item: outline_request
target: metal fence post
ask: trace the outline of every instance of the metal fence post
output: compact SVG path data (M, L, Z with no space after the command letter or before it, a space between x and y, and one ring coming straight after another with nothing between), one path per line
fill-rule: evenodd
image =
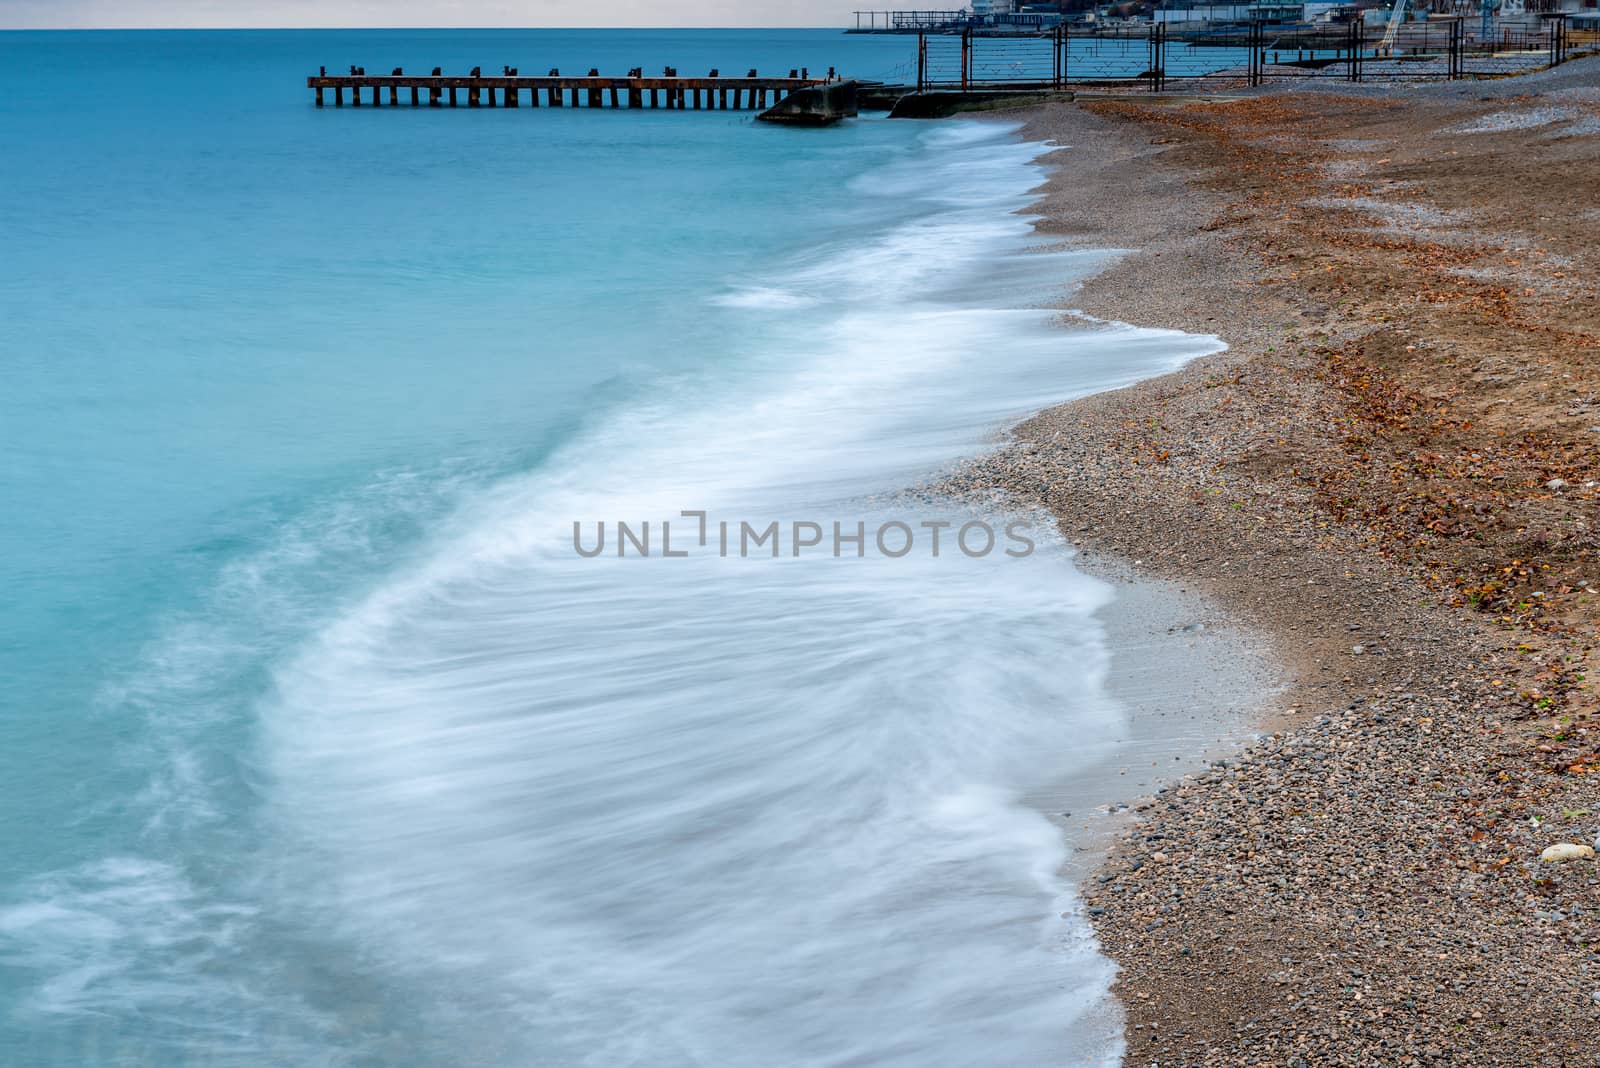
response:
M1162 22L1162 40L1160 40L1160 53L1157 57L1160 61L1155 68L1155 87L1159 90L1165 90L1166 86L1166 22Z
M1165 22L1161 26L1158 44L1159 48L1157 74L1158 90L1165 90L1165 67L1167 42L1166 38L1167 32Z
M1148 32L1147 45L1147 70L1146 75L1150 80L1150 89L1154 90L1155 47L1157 27L1159 26L1159 22L1153 22Z
M1556 66L1564 62L1566 57L1566 15L1555 15L1550 20L1550 66Z
M1165 36L1163 24L1158 22L1152 25L1149 38L1149 66L1150 88L1152 92L1159 92L1163 87L1164 55Z
M970 29L963 31L961 38L961 63L960 86L963 92L969 88L971 61L972 38Z
M926 33L918 31L918 40L917 91L921 92L925 90L926 86L927 49Z

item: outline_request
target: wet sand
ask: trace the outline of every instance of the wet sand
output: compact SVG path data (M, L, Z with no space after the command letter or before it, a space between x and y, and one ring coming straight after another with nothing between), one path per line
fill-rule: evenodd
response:
M1261 712L1288 683L1275 651L1266 636L1235 625L1215 602L1170 581L1140 574L1108 557L1076 561L1080 569L1113 586L1115 599L1098 613L1111 654L1106 690L1123 716L1123 728L1094 765L1075 772L1071 781L1037 792L1029 801L1061 823L1074 851L1068 875L1078 884L1092 879L1113 844L1140 811L1147 811L1161 794L1187 776L1198 774L1258 738L1264 725Z

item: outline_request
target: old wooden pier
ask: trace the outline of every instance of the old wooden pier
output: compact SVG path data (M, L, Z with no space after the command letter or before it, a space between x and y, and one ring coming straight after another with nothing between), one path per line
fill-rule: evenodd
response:
M333 106L344 107L348 93L351 106L364 106L363 94L370 89L369 106L400 106L403 100L412 107L459 107L463 98L467 107L520 107L525 99L529 106L611 108L719 109L726 110L764 109L802 89L827 84L831 79L812 77L806 71L791 71L788 77L760 77L752 70L746 77L725 77L715 70L705 77L683 77L672 71L660 76L645 76L638 70L625 77L605 77L592 70L584 76L565 76L554 70L545 76L522 76L513 70L497 75L410 75L397 70L388 75L370 75L360 72L346 75L314 74L307 79L318 107L324 107L331 89Z

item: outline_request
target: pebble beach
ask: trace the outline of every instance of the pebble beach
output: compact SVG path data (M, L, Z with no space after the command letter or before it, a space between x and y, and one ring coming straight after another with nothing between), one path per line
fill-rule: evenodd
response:
M1600 728L1589 670L1596 632L1599 410L1593 255L1600 214L1593 206L1600 63L1590 59L1525 79L1340 93L1280 92L1229 100L1077 101L1024 111L1026 137L1060 143L1036 224L1042 245L1133 249L1062 302L1065 329L1087 316L1217 335L1229 346L1170 375L1053 408L1019 425L1009 444L949 478L957 492L992 490L1050 510L1087 563L1177 583L1214 601L1233 623L1265 637L1289 682L1256 711L1259 742L1129 800L1137 817L1084 886L1085 908L1118 972L1129 1065L1568 1065L1600 1063L1600 876L1591 849L1600 827Z

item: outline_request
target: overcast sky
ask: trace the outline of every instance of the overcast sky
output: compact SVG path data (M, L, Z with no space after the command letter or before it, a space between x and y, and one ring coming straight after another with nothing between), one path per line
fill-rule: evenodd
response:
M317 0L0 0L0 28L177 27L297 27L388 26L392 27L703 26L793 26L830 27L846 25L852 9L874 6L861 0L604 0L600 4L567 0Z

